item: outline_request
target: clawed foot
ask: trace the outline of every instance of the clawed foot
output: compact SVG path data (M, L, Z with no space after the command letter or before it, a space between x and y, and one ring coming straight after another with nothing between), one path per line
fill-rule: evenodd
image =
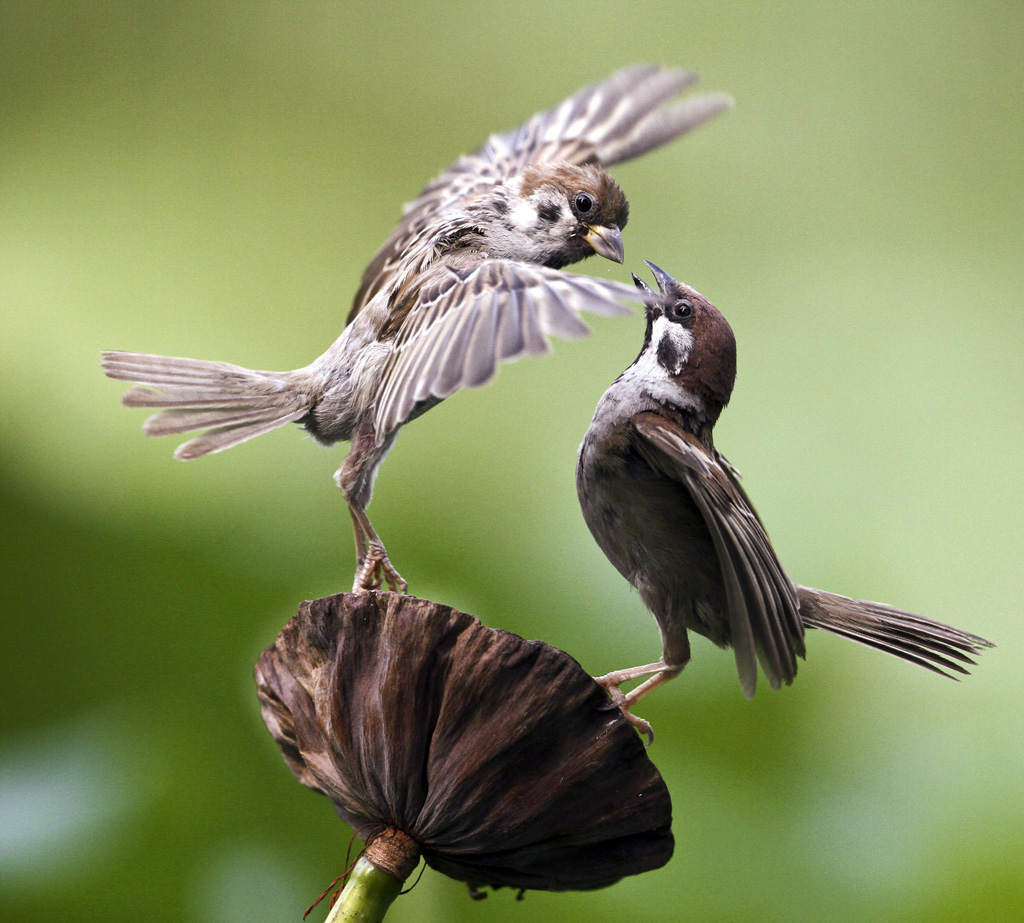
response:
M385 580L390 591L402 594L407 593L407 583L396 570L389 560L383 546L378 546L371 543L366 555L357 569L353 586L353 593L360 593L379 590Z
M595 681L607 691L613 703L619 707L627 721L642 734L647 737L647 747L653 742L653 731L649 723L631 713L631 708L645 696L656 688L679 674L683 665L671 666L662 661L656 663L612 672L600 677L595 677ZM643 677L650 677L628 693L623 693L620 688L622 684Z
M384 546L371 524L362 506L354 501L346 494L353 524L357 561L356 572L353 587L353 594L379 590L385 580L390 591L405 595L407 589L407 583L390 562Z
M595 681L603 687L609 695L613 704L619 707L624 717L641 735L646 736L647 740L645 747L649 747L653 743L654 737L652 726L645 720L631 713L630 706L636 702L630 702L629 697L621 691L619 685L609 680L613 674L603 677L596 677Z

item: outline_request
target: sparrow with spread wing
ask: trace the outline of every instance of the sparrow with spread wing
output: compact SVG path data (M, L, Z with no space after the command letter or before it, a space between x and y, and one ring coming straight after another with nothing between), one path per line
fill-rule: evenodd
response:
M578 315L581 309L608 315L624 311L622 301L637 300L632 287L558 271L595 253L618 263L624 258L620 233L629 215L626 197L604 168L641 154L691 130L732 104L723 93L673 100L698 78L685 71L642 66L626 69L535 116L512 132L493 136L474 154L462 157L406 207L402 221L366 269L343 333L325 353L305 368L286 372L256 371L224 363L113 351L103 353L103 369L109 377L139 383L122 395L124 405L159 409L143 424L146 434L159 436L206 430L175 450L181 461L218 452L289 423L299 423L325 446L347 439L351 447L335 478L348 504L355 532L357 564L353 591L378 589L384 580L393 591L405 592L406 584L391 562L366 513L376 473L402 426L465 386L479 386L493 378L498 362L547 353L549 333L572 339L588 332Z
M754 695L759 664L773 689L792 682L805 651L804 628L819 628L891 654L944 675L967 672L963 666L991 642L912 613L795 584L788 578L734 468L714 448L713 429L732 392L736 373L736 344L729 322L706 298L648 262L660 287L657 295L634 276L637 286L648 295L646 334L639 357L604 393L579 450L577 490L585 521L607 558L636 589L660 628L664 648L660 662L613 672L598 678L634 725L650 736L650 725L629 711L643 696L680 673L690 659L689 630L704 636L719 646L733 648L742 689L748 698ZM649 676L626 695L620 691L622 683Z

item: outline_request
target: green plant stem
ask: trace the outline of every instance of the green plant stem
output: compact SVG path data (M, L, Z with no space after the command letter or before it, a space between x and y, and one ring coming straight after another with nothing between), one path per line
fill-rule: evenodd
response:
M357 861L341 894L329 913L325 923L378 923L383 920L389 907L402 888L403 882L373 865L366 857L362 856Z

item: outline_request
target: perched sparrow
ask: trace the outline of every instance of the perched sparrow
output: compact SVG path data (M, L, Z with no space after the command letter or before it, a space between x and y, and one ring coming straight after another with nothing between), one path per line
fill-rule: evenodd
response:
M603 315L623 312L622 300L639 300L632 287L556 271L593 254L622 263L621 231L629 214L626 197L603 167L637 156L694 128L732 104L722 93L697 96L662 107L698 78L693 73L634 66L531 118L516 131L491 137L475 154L462 157L407 206L400 224L366 269L343 333L325 353L305 368L286 372L257 371L223 363L122 352L104 352L102 365L107 376L151 386L130 388L121 399L129 407L163 408L145 422L144 432L156 436L206 430L174 453L182 461L220 451L291 422L302 424L321 444L349 440L352 446L336 476L353 520L357 553L354 591L380 588L382 577L393 591L407 589L366 514L376 473L402 426L463 387L489 382L501 361L548 352L548 333L574 339L589 332L577 314L582 308Z
M737 370L734 334L724 316L705 298L648 261L660 288L660 298L634 275L635 284L648 294L645 340L638 358L602 396L581 446L577 469L577 489L584 519L607 558L634 587L655 618L662 634L663 652L660 662L610 673L598 679L635 724L649 734L650 725L628 712L646 693L679 674L690 658L688 628L735 652L741 688L748 698L754 696L758 661L773 689L792 682L804 653L804 628L820 628L887 652L947 676L946 670L967 673L960 663L974 664L971 657L992 644L981 638L904 611L794 584L785 573L735 471L713 446L713 427L731 395ZM624 696L619 685L642 676L650 678Z

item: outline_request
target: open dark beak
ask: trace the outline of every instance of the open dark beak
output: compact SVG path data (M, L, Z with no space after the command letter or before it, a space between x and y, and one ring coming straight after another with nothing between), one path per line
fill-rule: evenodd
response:
M616 225L603 226L597 225L591 225L584 237L597 255L618 263L622 263L624 259L624 250L620 230Z
M648 294L655 298L655 294L647 284L634 273L631 273L632 278L634 283L637 288L646 294Z
M650 261L645 259L646 264L650 268L658 284L660 293L663 295L669 294L669 287L676 284L676 280L658 266Z
M661 315L669 295L669 285L676 281L657 265L645 260L644 262L651 268L659 287L659 293L655 293L647 284L634 273L631 274L635 285L645 295L644 300L648 317L655 318Z

